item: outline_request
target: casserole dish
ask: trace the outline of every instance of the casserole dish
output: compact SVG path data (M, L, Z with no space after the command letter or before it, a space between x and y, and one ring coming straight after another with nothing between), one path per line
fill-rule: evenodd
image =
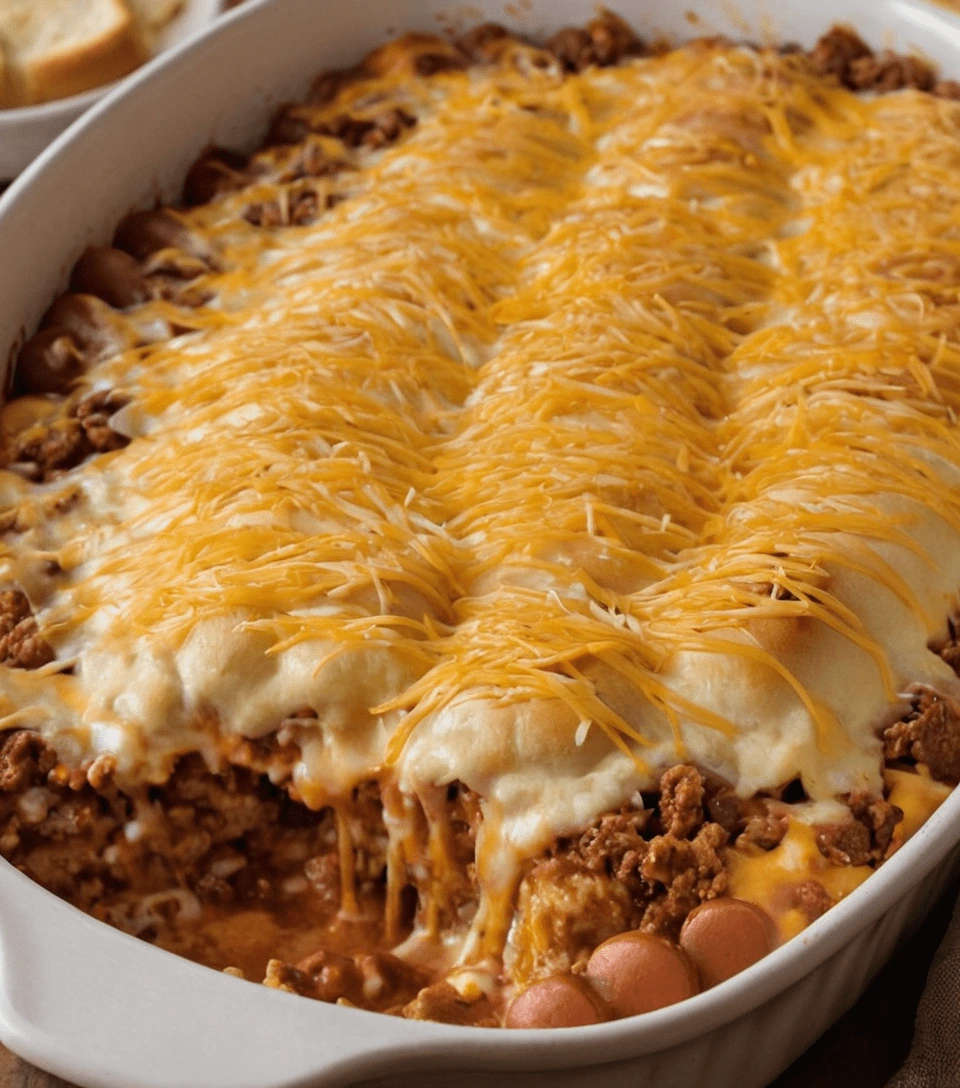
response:
M529 1069L548 1064L569 1064L578 1044L577 1033L569 1033L564 1036L556 1035L551 1037L548 1044L516 1035L503 1043L487 1044L473 1033L451 1033L449 1029L425 1029L401 1035L416 1047L417 1052L413 1060L421 1062L431 1060L449 1066L451 1059L446 1056L447 1047L460 1047L463 1053L470 1053L469 1064L476 1067L481 1067L488 1062ZM734 988L732 984L726 988L722 987L685 1007L691 1014L686 1022L680 1014L681 1010L671 1010L672 1016L663 1013L634 1024L628 1033L625 1025L620 1033L611 1026L593 1033L594 1045L602 1045L611 1060L628 1053L630 1048L645 1045L639 1041L644 1038L647 1045L661 1048L666 1044L676 1044L689 1037L688 1032L704 1031L714 1017L722 1017L724 1008L728 1012L732 1006L724 1003L733 1001ZM635 1068L625 1064L618 1070L611 1068L596 1071L596 1075L609 1084L617 1072L635 1083L644 1067L650 1076L656 1075L659 1083L668 1083L673 1078L688 1084L693 1078L690 1062L704 1064L703 1078L706 1083L724 1083L726 1078L736 1077L740 1082L740 1068L741 1060L734 1051L733 1044L736 1034L732 1029L723 1029L719 1034L720 1050L726 1054L729 1045L728 1061L718 1057L715 1061L708 1061L710 1052L701 1048L687 1047L683 1050L679 1066L677 1055L664 1056ZM165 107L153 112L152 116L158 125L158 134L162 137L168 154L175 148L181 149L191 157L202 144L211 138L230 143L241 142L249 143L249 133L234 127L232 131L227 120L227 103L213 94L203 102L205 112L193 110L193 122L201 115L204 119L204 132L197 141L195 128L191 130L192 143L188 142L187 132L178 129L178 117ZM924 867L916 861L914 870L906 869L909 859L923 856L925 863L932 867L943 860L944 854L951 840L947 814L954 810L950 804L943 811L944 815L937 821L931 821L926 830L925 841L931 844L926 854L920 855L918 846L903 852L891 867L894 876L887 875L879 887L888 891L905 888L904 873L910 873L918 879ZM99 224L100 233L95 229L84 235L65 221L58 222L59 208L56 215L45 214L43 225L44 229L50 228L51 252L55 245L60 256L73 256L77 250L70 251L68 243L75 242L78 246L87 241L95 241L122 208L123 207L102 208L106 221ZM29 191L19 186L20 196L13 195L8 206L10 218L15 227L17 214L21 215L21 223L27 223L23 217L25 210L33 209L34 213L42 206L38 201L43 197L43 181L50 183L51 177L57 177L52 167L47 173L38 170L33 186ZM255 39L247 21L265 17L262 9L255 9L254 13L230 24L230 34L250 33L250 37L227 41L227 37L216 39L218 54L225 62L229 55L235 63L237 57L248 57L241 44L245 39L251 46ZM810 930L801 941L785 947L779 955L766 962L770 964L779 963L783 969L777 977L777 985L787 985L790 974L785 965L791 960L787 952L792 952L794 959L799 955L798 949L816 943L816 935L833 932L835 937L839 931L837 921L832 930L826 923L818 930ZM137 170L131 165L129 186L125 194L128 203L140 203L148 194L142 189L134 189L134 175L142 180L145 171L155 171L162 191L165 182L175 175L164 171L157 155L156 161L141 161L136 164ZM38 297L31 298L29 293L37 285L31 280L19 294L13 284L8 297L23 303L20 313L25 326L29 327L38 309L49 295L50 283L44 284ZM105 121L100 128L94 127L87 137L87 143L80 145L82 151L92 155L95 160L107 158L115 149L106 136L110 129ZM136 95L106 112L114 122L123 117L126 107L128 118L133 116L131 101L139 101L140 105L135 108L145 108L151 89L156 90L157 84L138 85L141 98ZM844 911L835 917L841 918L859 918L866 924L866 919L871 916L868 904L881 904L880 909L887 904L879 890L870 898L859 900L860 910L851 916L851 907L844 903ZM397 1028L371 1024L369 1019L363 1019L357 1023L366 1023L377 1038L378 1044L391 1045L400 1039ZM345 1078L351 1075L350 1065L337 1069L331 1043L327 1043L328 1060L322 1075ZM180 78L184 79L184 72L190 72L190 61L195 65L193 72L197 71L204 56L210 65L210 57L188 49L181 60L183 68L177 70ZM279 21L287 19L306 18L303 10L292 4L273 8L273 17ZM262 100L258 105L249 101L236 104L236 108L244 117L263 116L265 104ZM261 44L259 54L250 56L247 68L252 77L248 87L257 87L257 65L263 61L263 54L268 51ZM802 1022L805 1028L815 1024L815 1018L800 1014L791 1014L786 1017L781 1009L776 1015L782 1020L782 1025ZM78 196L79 203L72 205L72 223L83 221L85 225L89 222L89 213ZM92 1012L110 1022L109 1030L116 1032L115 1016L108 1015L105 1006L94 1007L87 1002ZM352 1068L354 1074L370 1067L363 1062L372 1062L376 1056L368 1050L364 1058L355 1059ZM62 970L66 961L70 957L66 949L51 950L57 970ZM225 1077L226 1065L220 1055L213 1055L214 1063L220 1062L219 1068L225 1083L238 1083L238 1076ZM311 49L309 58L304 57L304 63L314 66L327 60L333 60L332 56L318 55ZM69 144L60 153L59 164L69 164L71 151L76 155L78 144ZM193 1083L201 1076L197 1071L199 1067L191 1062L187 1067L189 1073L181 1072L173 1076L188 1076ZM4 959L11 964L9 977L16 975L17 953L12 949ZM92 1049L90 1026L84 1025L84 1041L81 1046L89 1054ZM799 26L784 26L783 36L794 38L803 36ZM553 13L566 19L582 17L583 13L572 7L568 10ZM262 1055L267 1062L277 1063L278 1059L275 1046L271 1045L269 1053ZM835 946L825 942L816 945L824 955L829 955ZM757 1076L764 1079L779 1067L772 1063L768 1070L757 1070ZM292 1049L309 1061L309 1056L301 1048L301 1042L290 1043ZM170 1003L171 994L165 996L158 985L155 990L162 1003ZM288 58L285 70L292 77L298 66ZM751 1000L742 990L739 995L742 1010ZM124 1008L134 1010L123 994L117 991ZM756 971L751 975L743 975L744 980L751 978L755 981L764 976ZM643 24L638 12L626 11L627 15L634 17L635 22ZM176 100L179 92L166 87L166 94ZM223 1020L233 1022L234 1011L231 1003L229 1015L225 1015ZM580 1032L579 1038L586 1048L589 1034ZM778 1061L785 1061L790 1055L782 1048ZM201 984L198 979L196 993L206 988L208 979ZM101 1049L117 1054L116 1046L111 1044ZM878 949L884 948L887 942L878 936L877 945ZM50 988L38 985L37 992L46 995ZM13 938L8 946L18 937L15 925L11 921ZM884 930L885 935L891 939L895 934L895 929ZM349 1012L344 1014L351 1022L358 1014ZM215 1000L204 999L210 1008L218 1004ZM40 965L31 965L39 980ZM753 996L763 993L763 987L758 984ZM358 52L347 43L343 51ZM710 27L710 22L704 16L703 29ZM258 1074L257 1083L264 1083L264 1074ZM276 89L280 93L291 90L290 86ZM244 1060L244 1068L249 1072L253 1067ZM738 33L737 26L728 26L731 33ZM190 1016L192 1024L196 1027L201 1022ZM254 1000L245 993L243 999L246 1003ZM90 1073L91 1083L98 1082L94 1073ZM151 1033L154 1040L159 1038L151 1025ZM665 1034L657 1036L654 1031L659 1027ZM178 100L182 106L186 106L187 98L182 98ZM585 1075L582 1071L576 1074L577 1079L583 1079ZM94 192L90 191L89 196L91 206L94 199ZM851 980L852 974L845 970L847 982ZM759 1049L751 1042L748 1047L752 1051ZM193 84L192 94L197 92L199 84ZM794 1045L803 1045L804 1040L794 1040ZM824 1003L820 1001L817 1011L823 1011ZM812 967L812 959L807 959L806 968ZM434 1042L432 1046L423 1046L428 1039ZM899 873L900 884L891 884L896 878ZM125 1038L133 1040L133 1034L124 1033ZM771 985L771 976L767 973L767 986ZM125 1076L118 1074L117 1081L122 1082ZM219 1033L222 1028L218 1025L212 1029ZM156 1068L159 1076L162 1068L158 1063ZM764 1047L765 1054L775 1048ZM347 1035L345 1029L342 1037L345 1044ZM934 842L939 844L939 851L932 846ZM294 1016L293 1012L285 1012L284 1016ZM147 1014L146 1019L152 1023L154 1019ZM847 992L847 998L853 992L851 987ZM213 51L214 45L203 47ZM297 1019L303 1014L298 1011L295 1015ZM378 1060L383 1061L385 1057L381 1053ZM157 975L150 973L151 982ZM921 903L913 903L913 907L920 907ZM902 922L902 917L898 914L889 917L898 917ZM923 9L916 9L919 14L923 14ZM534 30L551 28L532 27ZM928 890L932 885L928 884L924 890ZM20 1042L21 1049L27 1044ZM531 1081L527 1074L525 1082ZM175 999L172 1004L181 1004ZM675 1031L670 1034L670 1025ZM65 219L71 219L70 212ZM81 1071L81 1076L89 1076ZM746 1051L737 1049L740 1054ZM428 1033L439 1031L436 1035ZM856 13L850 12L855 19ZM678 29L666 27L661 29ZM97 139L101 141L98 148ZM697 1015L692 1014L696 1008Z

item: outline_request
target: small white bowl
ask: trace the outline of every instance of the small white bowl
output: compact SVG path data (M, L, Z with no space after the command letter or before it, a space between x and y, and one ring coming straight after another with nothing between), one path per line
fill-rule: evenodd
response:
M103 85L77 95L36 105L9 109L0 109L0 183L11 180L25 168L48 144L109 90L115 83ZM189 38L213 21L223 10L223 0L186 0L183 9L160 34L154 53L159 52Z

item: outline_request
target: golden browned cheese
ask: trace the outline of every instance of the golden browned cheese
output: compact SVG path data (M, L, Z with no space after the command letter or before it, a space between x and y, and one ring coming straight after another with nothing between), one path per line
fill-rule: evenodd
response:
M81 392L113 387L128 399L113 424L133 441L41 486L4 472L3 497L32 528L2 541L2 577L24 587L57 660L38 670L0 674L0 724L37 727L68 760L112 752L120 779L162 781L178 755L230 734L262 738L290 718L285 739L300 747L292 787L309 806L335 805L358 783L375 777L430 805L431 792L458 780L484 799L477 860L482 899L462 956L494 956L506 938L519 862L652 785L657 769L687 758L725 778L745 797L801 777L811 800L803 820L845 819L837 794L882 788L878 727L896 717L910 683L960 695L959 681L927 644L942 635L960 583L960 352L955 284L960 263L960 106L913 91L868 101L818 78L805 57L706 43L570 75L536 49L509 41L492 65L417 75L417 44L382 52L363 78L310 112L315 154L347 166L314 179L317 221L298 227L291 215L300 182L279 150L263 154L258 181L180 215L213 257L187 318L176 302L155 300L126 312L141 344L104 357L83 376ZM344 113L373 117L388 102L405 130L392 147L349 148L332 134ZM744 866L734 872L734 893L761 903L779 878ZM796 856L818 869L800 820L765 866ZM81 497L56 519L36 513L69 486ZM387 828L398 843L413 835L399 800ZM151 341L153 328L186 321L189 332ZM430 841L437 872L447 863L439 830ZM349 897L350 836L343 832L343 874ZM15 403L0 423L17 428Z

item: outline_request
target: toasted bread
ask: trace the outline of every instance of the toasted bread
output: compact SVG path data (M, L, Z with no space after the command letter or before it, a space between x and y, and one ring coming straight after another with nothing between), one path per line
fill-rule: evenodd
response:
M120 0L0 0L0 36L7 45L14 99L23 104L41 102L72 95L114 80L130 72L146 58L146 51L137 25L131 13Z
M185 0L127 0L128 5L144 30L149 33L155 33L161 30L168 24L181 12L185 5Z
M4 54L2 42L0 42L0 110L12 104L12 89L9 85L6 60Z

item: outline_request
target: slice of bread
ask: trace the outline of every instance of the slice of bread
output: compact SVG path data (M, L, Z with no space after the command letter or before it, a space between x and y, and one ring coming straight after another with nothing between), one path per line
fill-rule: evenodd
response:
M9 85L6 61L2 41L0 41L0 110L13 104L13 98L12 89Z
M161 30L181 12L185 5L185 0L127 0L129 6L143 28L149 32L155 33Z
M130 11L120 0L0 0L0 38L6 43L14 99L21 104L36 103L69 96L112 81L130 72L146 58L146 51L137 25Z

